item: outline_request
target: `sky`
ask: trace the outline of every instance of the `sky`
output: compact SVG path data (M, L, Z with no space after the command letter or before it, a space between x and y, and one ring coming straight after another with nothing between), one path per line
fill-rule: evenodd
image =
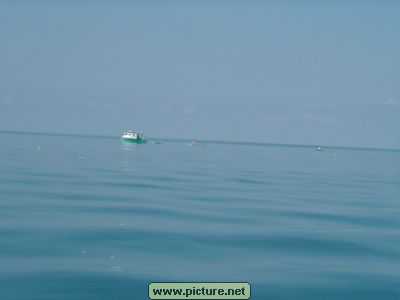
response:
M400 149L400 1L125 1L14 1L0 0L0 130L80 134L119 135L126 129L135 129L150 137L299 144L395 148Z

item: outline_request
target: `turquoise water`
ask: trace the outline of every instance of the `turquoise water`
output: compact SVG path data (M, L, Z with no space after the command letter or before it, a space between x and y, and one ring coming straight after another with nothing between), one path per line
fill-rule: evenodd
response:
M141 145L125 143L116 138L106 138L0 133L0 299L147 299L147 286L152 281L248 281L252 286L252 299L399 299L400 267L400 151L390 151L330 148L323 152L315 151L313 147L233 144L207 144L203 147L189 146L183 142L165 141L161 144L150 143Z

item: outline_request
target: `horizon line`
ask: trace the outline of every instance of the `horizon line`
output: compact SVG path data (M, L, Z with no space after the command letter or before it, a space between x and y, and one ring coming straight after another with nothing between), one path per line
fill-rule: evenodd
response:
M331 145L317 144L300 144L286 143L266 142L244 141L222 140L217 140L195 139L195 140L211 144L220 144L243 145L249 145L285 147L291 147L295 146L300 147L323 147L327 148L348 149L364 150L387 151L400 151L400 148L386 148L374 147L352 146ZM0 129L0 133L9 134L23 134L38 135L55 136L60 135L66 137L83 137L106 138L119 138L119 136L109 135L71 133L51 132L24 131L12 130L4 130ZM175 138L153 137L148 137L147 140L157 140L174 142L183 141L192 141L194 138Z

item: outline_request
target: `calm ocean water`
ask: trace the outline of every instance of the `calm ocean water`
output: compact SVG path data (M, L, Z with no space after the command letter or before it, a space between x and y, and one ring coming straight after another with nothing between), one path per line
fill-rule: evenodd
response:
M248 281L252 286L252 299L399 299L400 267L400 152L336 148L330 148L323 152L315 151L313 147L211 144L201 147L189 146L183 142L167 142L136 145L122 142L117 138L106 138L0 133L0 299L147 299L147 286L152 281Z

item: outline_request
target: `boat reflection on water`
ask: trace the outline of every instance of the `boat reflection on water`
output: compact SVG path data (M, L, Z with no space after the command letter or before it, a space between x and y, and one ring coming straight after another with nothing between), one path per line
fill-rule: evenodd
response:
M125 152L132 152L137 150L137 144L125 141L122 141L122 150Z

